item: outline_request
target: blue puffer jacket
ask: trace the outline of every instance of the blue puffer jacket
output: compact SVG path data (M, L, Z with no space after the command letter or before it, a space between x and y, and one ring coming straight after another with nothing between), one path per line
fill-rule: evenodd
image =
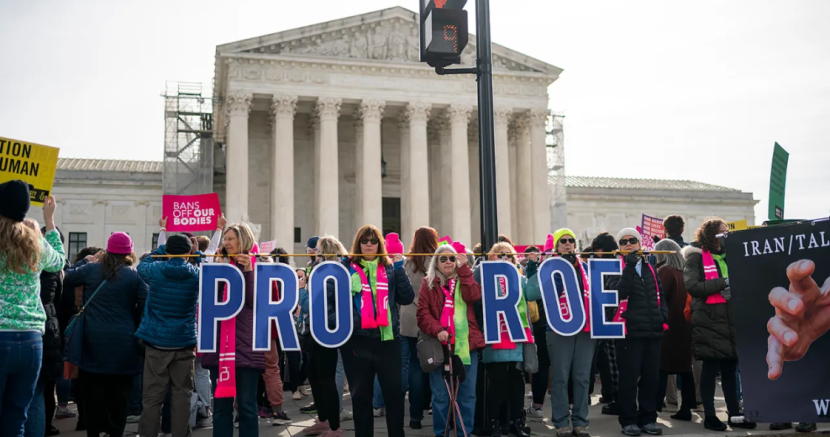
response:
M199 288L199 269L181 258L165 259L148 256L138 265L137 270L149 287L149 292L141 324L135 335L152 346L163 348L186 348L194 346L197 340L196 316ZM155 255L166 255L166 246L162 245L151 253Z
M523 362L523 348L519 345L514 349L493 349L493 345L487 345L483 351L482 359L484 363L499 362ZM480 269L481 265L479 264L474 271L474 277L477 283L481 284L481 274ZM525 277L520 275L519 278L521 284L521 288L526 297L527 281Z
M82 370L92 373L124 375L136 375L142 371L138 343L135 333L143 312L147 294L147 286L136 270L126 266L121 266L113 277L109 278L85 310L85 322L83 340ZM64 289L71 290L78 286L84 286L83 302L86 303L104 279L102 265L81 260L78 264L67 270L64 285Z

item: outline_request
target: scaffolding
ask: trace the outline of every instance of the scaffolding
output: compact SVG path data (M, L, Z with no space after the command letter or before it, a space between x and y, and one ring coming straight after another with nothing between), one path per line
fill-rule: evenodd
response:
M163 193L170 195L193 195L213 192L213 156L214 151L213 128L213 113L212 90L207 90L209 95L203 95L202 84L183 82L167 82L164 95L165 105L165 138L163 176Z
M549 185L552 191L550 208L551 216L551 229L558 229L567 227L567 218L565 174L565 166L564 145L563 122L564 116L554 114L548 117L547 124L547 160Z

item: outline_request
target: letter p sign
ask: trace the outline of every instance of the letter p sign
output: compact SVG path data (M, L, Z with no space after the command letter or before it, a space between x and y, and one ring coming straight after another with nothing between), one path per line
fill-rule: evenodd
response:
M231 319L239 313L244 305L245 283L243 274L237 267L229 264L202 263L201 268L199 298L198 303L198 352L205 353L215 353L217 345L218 327L220 321Z

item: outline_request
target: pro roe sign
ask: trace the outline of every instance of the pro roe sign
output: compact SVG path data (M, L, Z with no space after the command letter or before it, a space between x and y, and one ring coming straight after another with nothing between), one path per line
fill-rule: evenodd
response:
M212 231L217 228L218 218L221 214L219 199L216 193L196 195L163 195L163 217L167 217L167 231L174 232Z

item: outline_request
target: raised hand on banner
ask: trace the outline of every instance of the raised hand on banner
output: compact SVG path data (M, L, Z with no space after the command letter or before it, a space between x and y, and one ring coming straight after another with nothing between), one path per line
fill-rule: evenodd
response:
M811 343L826 333L830 327L830 277L826 280L821 289L811 276L815 270L815 263L810 260L800 260L788 265L787 274L790 283L789 290L779 287L774 288L769 295L769 300L775 309L775 316L768 321L767 328L769 333L767 361L769 369L768 378L772 380L778 379L782 374L784 361L797 361L805 355Z
M44 202L43 211L43 217L44 217L46 232L56 228L54 222L54 216L57 206L56 200L54 196L50 195Z
M161 217L159 220L159 225L160 229L164 229L166 230L167 223L168 221L167 217Z
M242 267L244 272L248 272L252 271L252 264L251 259L252 255L244 254L239 254L236 258L236 262Z
M217 229L224 229L227 223L227 221L223 213L218 217L217 222Z

